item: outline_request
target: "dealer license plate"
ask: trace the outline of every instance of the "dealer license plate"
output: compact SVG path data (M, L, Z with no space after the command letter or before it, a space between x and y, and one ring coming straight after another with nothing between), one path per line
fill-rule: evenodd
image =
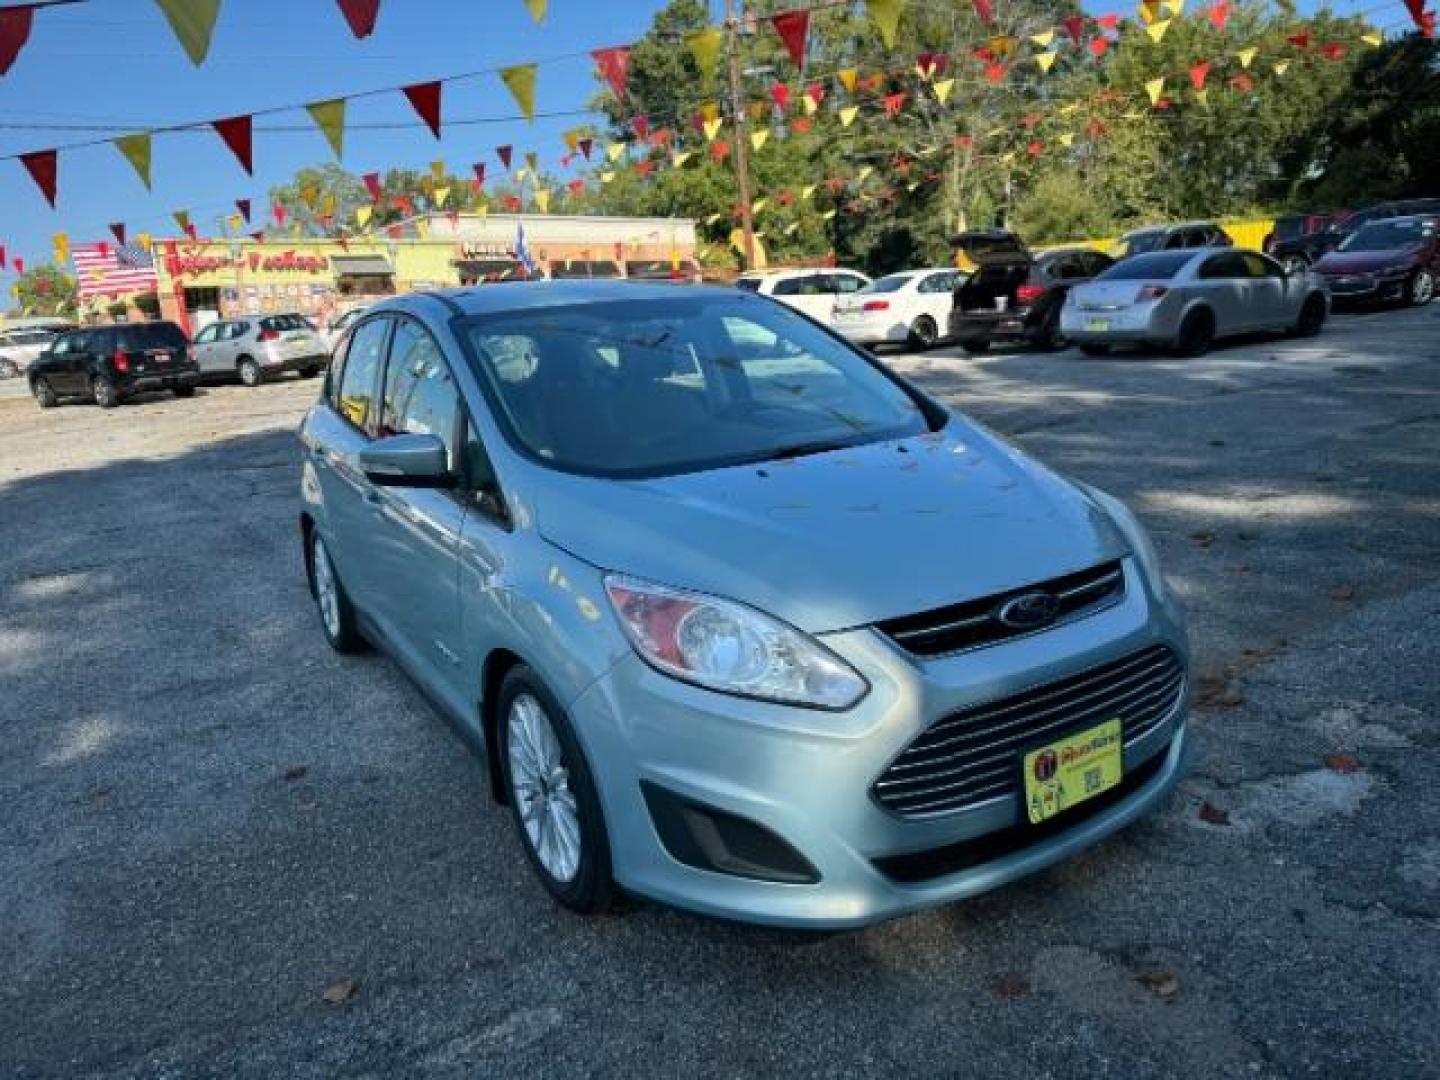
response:
M1121 720L1114 719L1025 753L1022 764L1025 800L1030 823L1038 824L1119 784L1123 774L1123 740Z
M1093 332L1102 332L1108 330L1110 325L1108 320L1100 319L1088 319L1086 322L1086 330Z

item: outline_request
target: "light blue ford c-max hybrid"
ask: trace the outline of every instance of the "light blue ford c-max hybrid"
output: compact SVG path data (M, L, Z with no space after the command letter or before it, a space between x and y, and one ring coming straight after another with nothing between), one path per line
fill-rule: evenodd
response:
M528 858L549 892L577 912L603 910L617 888L703 913L778 925L846 928L979 893L1051 864L1133 821L1173 786L1185 758L1188 643L1144 530L1117 500L1058 477L797 312L739 290L589 282L497 285L400 297L371 308L337 347L323 395L303 421L302 525L309 578L327 640L341 652L380 644L487 759L495 799L509 804Z

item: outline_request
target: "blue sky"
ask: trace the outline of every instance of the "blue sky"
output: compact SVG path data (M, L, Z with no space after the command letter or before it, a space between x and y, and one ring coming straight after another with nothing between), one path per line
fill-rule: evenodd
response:
M227 0L221 11L207 62L198 69L190 63L153 0L92 0L37 13L30 42L0 85L0 155L108 137L106 132L18 129L12 125L102 125L130 130L227 116L499 66L578 53L540 66L536 112L580 109L595 89L590 49L629 42L643 34L663 0L552 0L545 23L535 26L521 0L382 0L376 33L362 41L352 37L334 0ZM302 166L333 159L328 146L302 110L255 120L255 175L251 179L212 131L155 136L152 194L116 150L107 144L61 153L58 209L52 212L18 160L0 161L0 242L31 264L50 260L52 233L66 230L75 243L109 238L108 222L121 219L131 230L174 234L173 209L189 209L203 233L218 214L234 213L232 199L250 197L261 214L266 192ZM439 156L460 175L477 159L499 170L493 147L509 143L552 160L563 150L560 134L584 117L466 125L461 120L519 112L496 75L484 75L445 86L444 113L448 126L438 144L398 93L350 103L344 165L355 172L424 166ZM358 124L400 122L389 130L360 130ZM14 276L7 267L0 281L5 301ZM296 126L295 132L262 131L261 124Z

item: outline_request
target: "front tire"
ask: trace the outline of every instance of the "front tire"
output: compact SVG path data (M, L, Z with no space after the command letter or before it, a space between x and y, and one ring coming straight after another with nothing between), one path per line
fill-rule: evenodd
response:
M607 834L597 792L587 762L561 705L530 669L522 665L510 670L501 685L497 703L499 717L497 747L508 802L526 855L548 892L562 905L580 914L597 914L610 908L615 894Z
M194 385L177 385L171 388L173 393L177 398L190 398L195 395L196 389Z
M1111 350L1110 346L1106 344L1094 343L1084 343L1079 346L1081 352L1085 355L1091 357L1101 357L1108 356Z
M1189 312L1182 321L1177 337L1175 351L1182 357L1193 358L1202 356L1209 351L1213 343L1215 331L1214 317L1209 311L1201 309Z
M1422 306L1429 303L1435 295L1435 278L1432 272L1423 268L1416 271L1410 278L1406 293L1406 299L1410 306Z
M119 391L113 380L106 376L97 376L92 379L91 390L93 399L97 405L103 409L110 409L116 407L120 402L120 396Z
M241 383L247 387L258 387L264 380L263 372L260 366L253 358L243 357L239 362L237 370Z
M961 347L967 353L973 355L978 355L986 353L990 349L991 343L988 339L978 339L980 340L961 341Z
M327 641L337 653L350 654L365 651L366 643L359 631L354 609L337 575L326 546L317 529L312 529L310 534L308 558L312 593L316 601L322 628Z
M1318 295L1313 295L1307 298L1302 308L1294 330L1295 336L1310 337L1319 334L1326 320L1327 311L1324 299Z
M55 408L59 403L59 399L53 388L47 379L43 377L37 377L32 384L32 392L40 408L45 409Z
M924 351L934 347L938 339L938 328L934 320L929 315L920 315L914 322L909 329L908 346L917 351Z

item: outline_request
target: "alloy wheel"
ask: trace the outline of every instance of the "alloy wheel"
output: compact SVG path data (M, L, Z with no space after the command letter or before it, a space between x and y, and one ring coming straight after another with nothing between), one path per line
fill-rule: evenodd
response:
M507 717L508 757L511 792L530 847L544 870L556 881L563 884L574 880L580 869L582 849L578 802L571 788L561 745L544 707L530 693L521 693L513 700Z
M1417 306L1427 304L1434 297L1435 283L1433 274L1425 270L1419 270L1412 281L1410 293L1411 302Z
M322 539L317 535L314 542L312 558L316 597L325 629L332 639L340 638L341 632L340 605L338 587L328 553Z

